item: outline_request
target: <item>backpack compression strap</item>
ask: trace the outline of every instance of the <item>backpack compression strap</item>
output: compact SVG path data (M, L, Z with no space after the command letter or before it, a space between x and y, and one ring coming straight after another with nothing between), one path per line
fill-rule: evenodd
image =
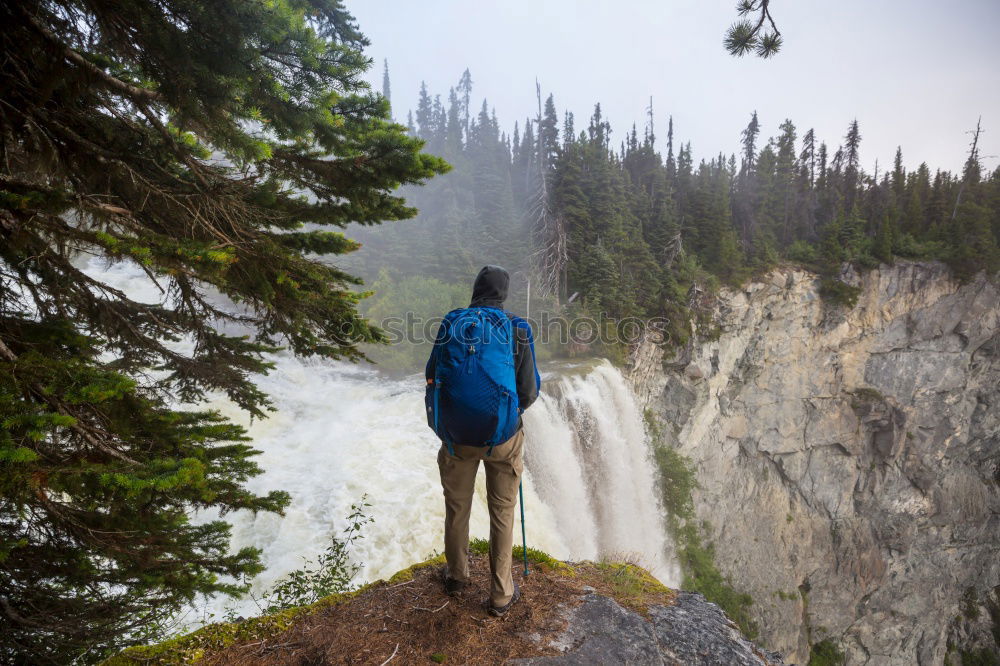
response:
M441 387L440 378L440 346L436 344L433 351L435 355L435 366L434 389L433 405L434 417L434 431L445 443L450 456L455 456L452 440L446 435L442 435L439 430L439 399Z

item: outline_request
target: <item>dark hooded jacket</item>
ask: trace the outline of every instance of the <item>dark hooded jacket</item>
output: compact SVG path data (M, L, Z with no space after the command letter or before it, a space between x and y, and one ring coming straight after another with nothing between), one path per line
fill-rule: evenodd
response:
M522 411L528 408L538 397L538 388L535 375L535 362L527 331L517 326L514 327L515 339L514 363L519 404ZM502 309L508 293L509 283L509 274L501 267L488 265L481 269L474 282L472 297L469 307L486 306ZM434 378L434 356L432 353L425 368L425 376L428 380ZM508 317L514 317L508 311ZM522 426L519 421L518 430Z

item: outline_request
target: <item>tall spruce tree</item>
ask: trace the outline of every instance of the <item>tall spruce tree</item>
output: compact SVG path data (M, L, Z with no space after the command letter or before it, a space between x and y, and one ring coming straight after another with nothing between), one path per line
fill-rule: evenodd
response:
M385 99L390 105L390 118L391 116L391 88L388 64L387 59L384 59L383 77L382 86L382 94Z
M464 131L467 138L469 132L471 119L470 118L470 112L471 94L473 83L470 70L467 67L460 78L458 85L458 90L460 94L461 109L461 113Z
M363 84L365 39L338 0L251 2L16 0L0 5L0 91L0 422L0 661L40 664L92 660L154 628L198 594L238 591L235 581L262 569L255 548L229 552L229 525L222 519L194 526L187 518L191 509L281 511L289 499L283 491L257 496L243 484L260 471L243 430L212 410L176 408L220 393L254 416L264 416L270 404L251 379L270 366L263 354L281 345L300 355L359 359L358 343L379 340L382 334L357 314L356 278L312 256L346 253L357 245L330 227L406 218L415 214L392 190L447 170L444 161L420 153L421 143L389 120L389 104ZM86 255L132 264L161 287L162 302L140 302L79 267ZM225 307L211 290L229 299Z
M860 146L861 136L858 122L855 118L851 123L845 138L844 164L843 195L846 209L851 209L854 205L861 179L860 164Z
M779 220L780 237L782 245L788 245L796 235L796 221L794 215L796 208L798 165L795 152L796 130L791 120L787 119L780 126L781 133L776 141L777 152L775 169L776 173L776 193L779 210L775 212Z
M756 169L755 170L757 156L756 147L760 129L757 113L754 110L751 120L741 134L742 153L740 171L735 186L736 191L732 202L733 210L733 216L740 230L742 242L749 248L755 233L755 210L757 206Z

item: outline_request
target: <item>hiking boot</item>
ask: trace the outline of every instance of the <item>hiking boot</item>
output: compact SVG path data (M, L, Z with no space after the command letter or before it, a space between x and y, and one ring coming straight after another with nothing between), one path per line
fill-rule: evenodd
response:
M452 578L448 574L447 566L442 569L442 577L446 594L450 596L455 596L465 587L466 583Z
M517 601L519 601L521 597L520 589L515 580L514 585L514 594L508 603L501 607L496 607L491 604L490 603L489 614L498 617L503 617Z

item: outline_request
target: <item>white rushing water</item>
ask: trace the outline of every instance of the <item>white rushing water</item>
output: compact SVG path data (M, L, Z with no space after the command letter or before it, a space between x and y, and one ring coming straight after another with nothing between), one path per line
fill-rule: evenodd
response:
M436 463L439 442L425 423L422 375L391 380L369 366L294 357L284 352L272 356L276 368L257 382L278 408L268 419L251 422L245 414L222 397L210 405L249 429L263 473L247 482L248 488L258 494L281 488L293 496L284 516L234 511L224 518L232 524L232 547L259 547L267 570L254 580L253 591L258 593L324 550L333 534L342 533L351 506L366 495L373 523L364 528L364 538L355 543L351 553L362 566L357 583L384 578L443 549L444 506ZM528 544L565 560L625 558L645 566L664 583L676 586L680 579L664 527L654 468L639 408L622 374L605 360L575 367L566 365L544 373L541 399L525 413L526 445L525 501ZM87 270L143 301L159 300L159 293L140 273L121 266L108 270L94 262ZM473 537L489 537L484 474L479 472L470 529ZM218 616L227 606L246 616L257 613L253 600L210 599L205 610ZM218 517L210 510L194 516L199 523Z

